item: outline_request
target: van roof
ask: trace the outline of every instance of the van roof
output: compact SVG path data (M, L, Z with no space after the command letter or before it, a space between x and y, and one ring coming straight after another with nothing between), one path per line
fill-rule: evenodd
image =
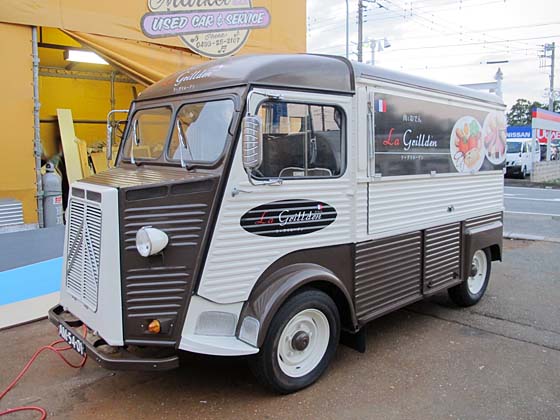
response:
M503 101L495 95L414 76L403 73L361 63L355 63L339 56L304 54L272 54L268 55L245 55L210 61L173 74L148 88L140 94L138 100L145 100L221 88L247 85L320 91L341 94L354 94L356 78L370 79L439 92L496 104L504 106Z

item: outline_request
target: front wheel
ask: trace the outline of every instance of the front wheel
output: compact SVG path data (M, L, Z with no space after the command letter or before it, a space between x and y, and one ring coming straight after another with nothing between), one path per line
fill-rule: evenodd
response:
M471 273L467 280L449 289L448 293L452 301L456 304L460 306L466 307L474 305L480 301L486 290L488 285L491 269L491 259L490 252L486 249L482 250L478 250L474 253L471 265Z
M277 392L285 394L297 391L314 383L324 372L335 353L338 344L340 333L340 320L337 306L327 294L317 290L306 290L288 299L274 317L271 323L264 343L259 353L251 361L250 365L253 372L260 381Z

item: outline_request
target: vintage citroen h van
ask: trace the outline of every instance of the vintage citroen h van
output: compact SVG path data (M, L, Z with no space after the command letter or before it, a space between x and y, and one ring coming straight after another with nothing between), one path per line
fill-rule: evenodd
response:
M76 350L110 369L169 369L177 366L179 350L223 356L253 355L250 362L259 378L280 393L294 392L318 380L334 355L342 333L358 349L364 350L363 327L375 318L445 289L460 307L477 304L487 289L492 261L501 260L504 145L495 144L505 138L504 103L495 96L347 61L339 57L307 55L262 55L216 60L171 76L144 91L132 105L115 167L71 185L60 303L48 314L60 333Z

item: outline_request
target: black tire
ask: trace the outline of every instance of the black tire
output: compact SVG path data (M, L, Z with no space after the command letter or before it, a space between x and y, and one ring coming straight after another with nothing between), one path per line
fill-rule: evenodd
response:
M527 171L526 167L523 167L520 174L520 178L522 179L526 179L527 175Z
M478 292L474 293L469 286L469 279L473 279L471 276L458 285L448 289L449 296L453 302L459 306L464 307L472 306L479 302L485 293L488 286L491 270L491 256L488 249L481 250L486 259L487 267L482 286ZM474 261L478 251L473 256L473 263Z
M275 315L270 325L265 339L259 353L251 359L249 364L252 371L259 381L277 393L286 394L295 392L309 386L319 379L328 366L336 351L340 336L340 319L337 306L329 296L323 292L313 289L306 289L289 298L281 307ZM292 319L306 309L315 309L321 312L328 321L330 333L327 346L323 356L315 367L308 373L303 376L295 377L287 375L282 369L278 360L279 341L285 328ZM310 340L308 346L313 344Z

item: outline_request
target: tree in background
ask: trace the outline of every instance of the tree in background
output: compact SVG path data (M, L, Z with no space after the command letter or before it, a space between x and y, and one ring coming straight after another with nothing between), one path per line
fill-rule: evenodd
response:
M531 102L527 99L519 98L513 106L512 106L507 114L507 121L509 126L515 126L530 125L532 121L532 109L535 108L548 109L548 106L541 103L537 101ZM554 111L559 113L560 109L560 102L555 100L554 105Z

